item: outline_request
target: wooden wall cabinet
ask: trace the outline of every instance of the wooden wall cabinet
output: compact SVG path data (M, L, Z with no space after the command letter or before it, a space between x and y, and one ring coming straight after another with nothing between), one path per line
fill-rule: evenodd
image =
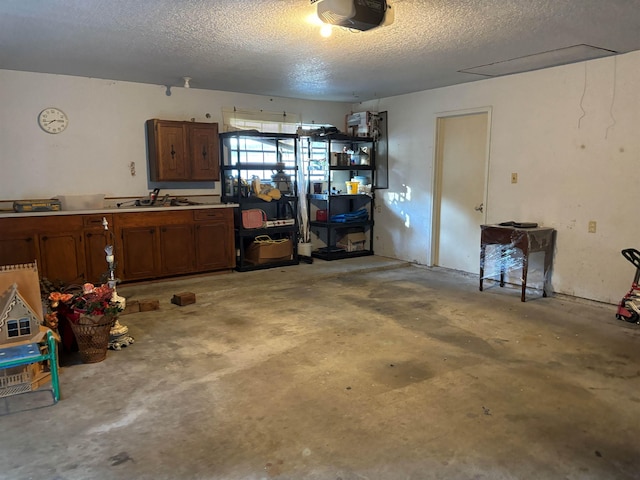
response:
M219 158L219 135L217 123L186 123L188 142L190 153L190 165L191 169L190 176L191 180L196 181L216 181L220 179Z
M219 181L219 150L218 123L208 123L173 121L153 119L146 122L150 177L151 181Z

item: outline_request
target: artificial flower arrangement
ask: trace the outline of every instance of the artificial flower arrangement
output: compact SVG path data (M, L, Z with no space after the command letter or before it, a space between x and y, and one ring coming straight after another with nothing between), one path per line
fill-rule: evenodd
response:
M101 321L103 317L109 317L115 319L118 313L122 311L120 304L112 301L114 289L106 284L98 286L88 283L81 286L71 286L61 291L52 291L48 296L48 300L52 311L45 314L45 321L50 324L56 321L58 312L72 323L84 323Z

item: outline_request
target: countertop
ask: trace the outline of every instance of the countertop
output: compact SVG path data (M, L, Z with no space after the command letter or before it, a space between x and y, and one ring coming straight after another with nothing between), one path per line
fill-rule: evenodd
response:
M188 210L218 208L233 208L239 205L232 203L229 204L216 203L212 204L207 204L180 206L148 206L138 207L134 206L120 207L107 207L102 209L88 210L43 211L39 212L20 212L0 211L0 218L36 217L41 216L81 215L92 214L130 213L145 212Z

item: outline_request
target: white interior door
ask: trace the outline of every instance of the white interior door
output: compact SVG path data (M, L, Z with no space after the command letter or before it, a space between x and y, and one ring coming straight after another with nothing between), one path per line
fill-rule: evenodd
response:
M444 267L472 273L479 273L480 227L485 221L486 178L488 161L488 144L489 112L484 112L438 118L437 125L436 158L436 191L434 222L434 249L433 264Z

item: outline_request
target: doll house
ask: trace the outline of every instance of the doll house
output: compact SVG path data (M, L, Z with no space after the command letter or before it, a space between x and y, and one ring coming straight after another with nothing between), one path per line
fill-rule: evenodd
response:
M44 339L47 329L41 325L42 312L35 309L30 303L35 303L41 310L42 306L40 296L36 264L0 267L0 361L15 351L15 347L46 349L48 347L38 345ZM23 365L0 368L0 398L30 391L35 389L50 378L50 372L46 371L42 362L39 361ZM33 352L29 355L34 355L41 352Z
M0 295L0 348L19 342L26 341L31 342L35 341L34 337L40 334L40 321L36 313L19 293L17 284L14 284Z

